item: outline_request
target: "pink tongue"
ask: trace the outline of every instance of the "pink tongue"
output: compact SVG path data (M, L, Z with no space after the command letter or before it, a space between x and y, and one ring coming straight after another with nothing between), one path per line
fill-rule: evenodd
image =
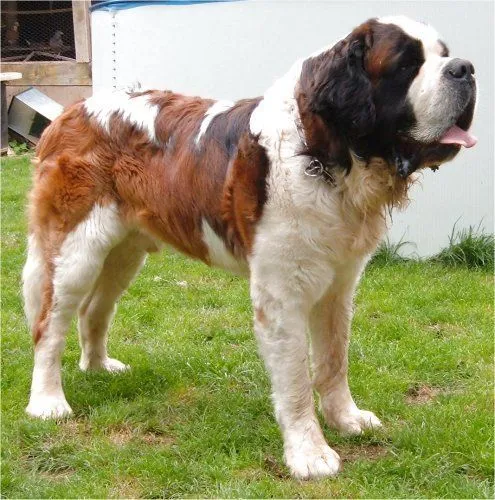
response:
M477 138L473 135L467 131L462 130L459 126L454 125L443 135L439 142L445 144L456 144L461 145L467 148L474 146L477 142Z

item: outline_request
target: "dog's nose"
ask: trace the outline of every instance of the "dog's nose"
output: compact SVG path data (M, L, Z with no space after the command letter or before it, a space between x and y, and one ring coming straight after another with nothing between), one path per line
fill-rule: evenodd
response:
M472 79L472 76L475 72L474 67L470 61L457 58L455 58L448 63L445 68L445 72L446 76L452 79L457 80L466 80L468 81Z

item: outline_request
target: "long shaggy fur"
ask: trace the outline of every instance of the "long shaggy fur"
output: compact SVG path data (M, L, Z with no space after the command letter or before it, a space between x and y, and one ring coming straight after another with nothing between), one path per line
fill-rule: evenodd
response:
M332 47L297 63L261 97L232 103L186 96L169 91L119 92L94 96L69 108L46 129L38 145L33 187L30 195L28 255L23 274L25 310L36 348L28 414L42 418L63 418L72 412L62 389L61 356L72 316L78 315L82 370L101 369L113 372L126 370L129 366L109 356L107 348L108 330L119 298L144 263L147 255L167 244L195 259L249 276L254 326L261 354L271 378L275 414L283 435L285 460L293 476L306 479L337 474L341 460L325 441L314 407L313 386L318 391L326 424L350 434L382 425L373 413L356 407L347 383L347 357L354 290L369 258L386 231L387 210L405 207L413 170L447 161L459 151L459 145L419 142L414 134L432 135L432 115L414 112L425 107L420 86L444 80L446 66L451 60L434 30L401 18L394 21L369 20ZM468 101L456 123L466 131L472 119L474 84L466 78L464 83L451 83L445 102L457 97L457 84ZM326 175L307 176L310 165L320 165ZM437 101L445 86L438 85L432 93ZM443 115L439 109L433 124L437 127Z

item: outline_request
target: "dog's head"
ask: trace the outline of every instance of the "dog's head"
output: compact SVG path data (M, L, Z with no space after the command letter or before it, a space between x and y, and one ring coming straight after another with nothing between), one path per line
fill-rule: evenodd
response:
M349 151L365 159L375 156L382 157L395 164L399 175L405 177L418 168L436 166L453 158L462 146L471 147L476 143L476 138L468 132L473 116L476 98L476 86L473 66L469 61L450 57L447 47L433 27L402 17L387 17L369 20L358 27L332 48L306 60L303 65L297 93L297 100L308 143L308 153L349 169L351 162Z

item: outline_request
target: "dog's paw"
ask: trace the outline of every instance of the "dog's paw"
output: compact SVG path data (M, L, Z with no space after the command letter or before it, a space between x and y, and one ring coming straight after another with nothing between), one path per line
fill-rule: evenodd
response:
M294 477L305 480L334 476L339 472L341 464L340 457L335 451L325 444L325 445L310 448L303 445L300 449L291 449L286 451L285 456L286 463Z
M123 363L119 360L106 357L108 358L100 359L93 361L86 359L80 361L79 366L82 371L97 371L101 370L110 372L111 373L117 373L126 371L130 370L130 366Z
M130 366L121 362L119 360L111 358L106 358L102 364L101 370L102 369L114 373L127 371L130 370Z
M26 410L27 414L33 417L44 419L59 419L68 417L72 414L72 410L64 396L35 396L31 398Z
M376 415L372 412L356 408L352 408L346 411L341 411L332 415L325 414L326 420L328 425L338 430L342 433L348 435L357 435L362 434L365 430L381 428L382 424Z

